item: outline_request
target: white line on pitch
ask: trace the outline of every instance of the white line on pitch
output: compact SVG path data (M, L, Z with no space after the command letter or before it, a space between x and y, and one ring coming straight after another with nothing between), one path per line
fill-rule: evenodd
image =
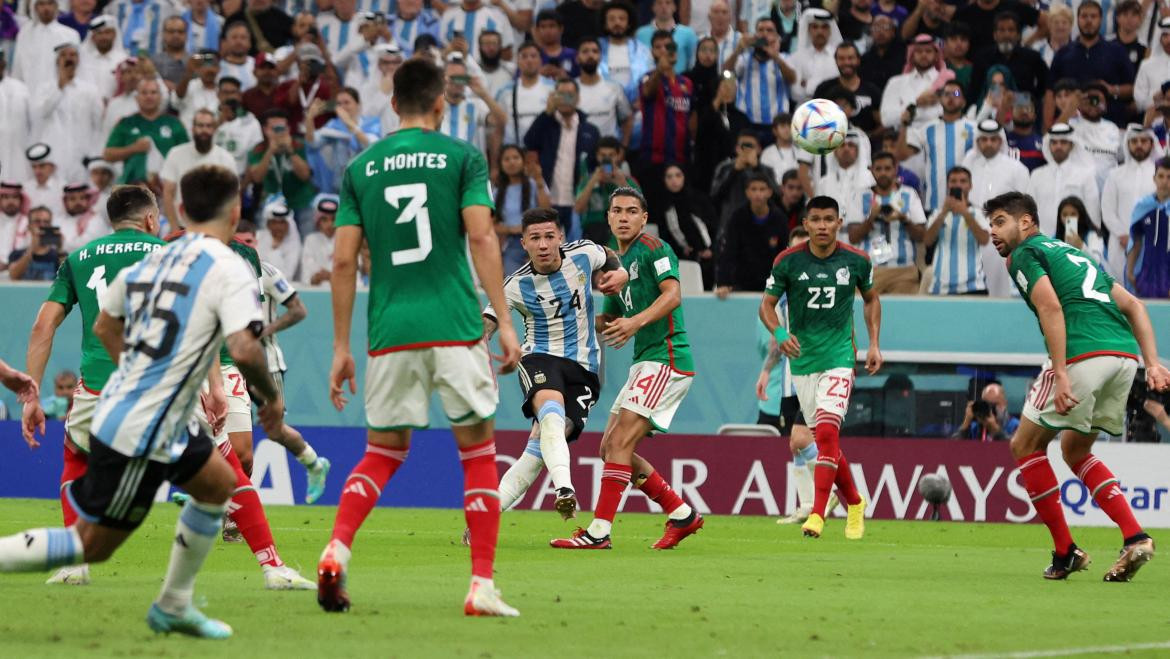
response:
M1016 652L974 654L954 655L939 655L951 659L1027 659L1094 654L1113 654L1144 650L1163 649L1170 649L1170 641L1158 642L1088 647ZM939 657L930 657L929 659L939 659Z

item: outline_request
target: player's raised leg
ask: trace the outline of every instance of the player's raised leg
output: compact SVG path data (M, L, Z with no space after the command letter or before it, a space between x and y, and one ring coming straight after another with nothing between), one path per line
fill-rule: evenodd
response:
M68 487L86 472L87 464L87 454L71 441L67 432L63 447L63 466L59 492L63 519L65 527L72 527L79 517L68 499ZM62 567L47 580L45 584L88 585L90 581L89 568L87 564ZM91 405L96 404L96 396L94 396ZM92 408L89 413L92 417ZM74 412L71 408L70 415Z
M570 455L566 435L566 417L564 396L558 391L543 389L534 393L532 405L535 411L539 433L540 452L547 468L554 487L557 491L556 508L564 520L576 517L577 502L570 474Z
M792 475L797 493L798 507L792 514L778 519L777 524L791 524L802 523L807 520L813 509L815 491L813 478L818 453L813 433L803 421L803 416L797 412L797 422L792 424L789 445L793 458L793 468Z
M508 510L519 501L534 483L545 466L540 444L539 426L535 424L524 451L513 463L499 480L500 507L502 511Z

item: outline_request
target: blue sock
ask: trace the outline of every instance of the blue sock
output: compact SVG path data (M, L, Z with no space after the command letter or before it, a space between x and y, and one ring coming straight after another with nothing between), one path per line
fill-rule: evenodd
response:
M803 449L799 450L796 455L795 460L796 465L799 466L815 462L818 455L817 447L815 443L811 443Z
M562 404L558 402L549 400L545 402L540 408L537 413L537 417L538 421L543 421L544 418L550 414L554 414L561 417L565 417L565 410Z
M542 460L542 454L540 448L540 442L539 438L531 438L528 442L524 452Z

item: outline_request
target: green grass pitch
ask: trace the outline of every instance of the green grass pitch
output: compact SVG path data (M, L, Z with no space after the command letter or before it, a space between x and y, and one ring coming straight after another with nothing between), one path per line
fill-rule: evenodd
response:
M703 531L668 553L648 549L661 530L660 516L619 515L613 551L558 551L547 548L547 539L572 530L552 513L518 512L503 516L496 580L507 601L522 611L521 619L465 619L460 610L470 570L466 549L459 544L463 523L461 511L377 509L358 535L349 580L353 609L347 614L325 614L318 609L314 592L268 592L247 546L218 543L199 578L196 599L207 613L232 623L237 635L226 643L153 635L142 620L161 583L178 508L159 504L140 530L111 562L92 569L93 583L87 587L43 586L47 574L0 575L0 656L5 657L504 657L634 657L919 656L1027 653L1016 656L1055 656L1059 650L1101 655L1108 647L1127 646L1131 655L1164 656L1170 652L1170 616L1165 605L1170 570L1155 559L1129 584L1102 584L1101 579L1121 541L1114 529L1078 529L1074 535L1096 562L1066 582L1048 582L1039 577L1048 560L1048 537L1043 527L929 522L870 522L863 542L844 541L842 520L831 520L821 541L803 540L797 530L761 517L712 517ZM267 510L284 560L311 577L332 521L333 508L273 508ZM0 500L0 535L61 522L57 503L52 501Z

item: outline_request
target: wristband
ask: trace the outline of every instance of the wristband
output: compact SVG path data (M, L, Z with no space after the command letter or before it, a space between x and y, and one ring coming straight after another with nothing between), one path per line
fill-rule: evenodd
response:
M783 344L790 336L784 325L780 325L774 330L773 334L778 344Z

